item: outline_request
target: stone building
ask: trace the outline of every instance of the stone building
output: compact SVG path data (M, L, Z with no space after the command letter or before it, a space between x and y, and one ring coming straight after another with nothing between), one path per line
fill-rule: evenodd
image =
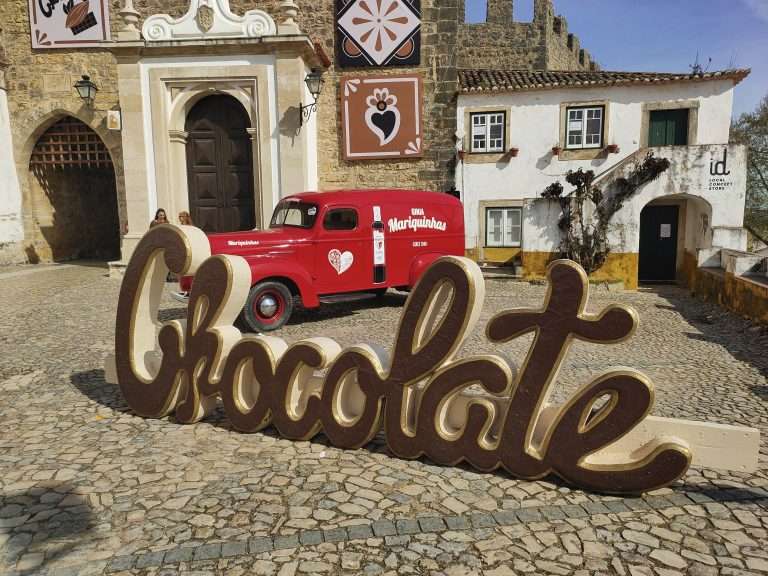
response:
M230 140L232 169L226 175L239 181L235 201L242 216L237 226L263 225L278 198L298 190L350 187L392 187L446 191L454 186L457 67L490 67L502 59L509 68L594 69L595 65L554 11L551 0L536 0L533 23L512 22L512 0L488 0L488 22L475 24L464 23L464 1L414 0L420 15L420 53L416 61L403 66L342 68L338 66L337 9L346 2L289 0L94 0L79 13L102 6L105 38L84 48L33 48L33 43L51 41L30 32L37 23L36 9L77 8L87 0L54 3L7 0L0 3L0 221L0 262L65 260L75 258L125 259L146 229L157 207L166 208L173 222L178 211L191 208L188 187L190 174L202 182L210 171L189 161L191 147L197 147L204 165L203 139L212 124L225 124L240 135ZM348 160L342 150L341 78L353 74L361 77L406 73L420 76L423 105L423 147L415 157ZM303 84L308 71L323 69L324 87L306 124L299 118L304 106L313 100ZM87 75L99 90L91 103L83 100L72 86ZM197 193L196 215L219 210L215 194L208 207Z

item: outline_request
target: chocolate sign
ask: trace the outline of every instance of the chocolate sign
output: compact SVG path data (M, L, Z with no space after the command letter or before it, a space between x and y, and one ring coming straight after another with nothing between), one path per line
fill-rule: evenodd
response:
M90 47L110 39L109 8L107 0L29 0L29 9L33 48Z
M195 227L164 225L151 228L136 248L125 274L118 301L115 357L107 363L108 378L117 381L129 406L140 416L159 418L174 413L179 423L196 423L214 408L219 397L231 425L243 432L255 432L271 425L285 438L306 441L322 431L335 447L354 449L366 445L383 428L390 451L401 458L426 458L451 466L463 461L484 472L502 468L518 478L537 479L553 473L578 487L610 493L638 493L668 485L685 473L693 457L687 441L668 434L679 421L647 418L655 395L649 378L629 368L608 372L582 387L561 407L548 402L560 367L574 339L607 345L630 338L638 324L636 313L624 306L610 306L598 314L585 313L588 283L584 271L572 261L555 261L548 270L549 290L541 309L514 309L495 315L486 328L487 339L499 344L530 333L536 335L520 372L499 355L455 357L479 318L484 296L484 283L478 266L468 258L442 257L426 271L407 299L392 346L391 357L365 343L343 349L334 341L320 336L289 344L273 336L242 335L232 324L245 302L252 277L245 258L211 254L206 235ZM195 274L186 321L157 322L157 314L168 269L178 274ZM639 435L647 421L662 422L665 434ZM703 424L689 423L700 436ZM733 438L728 431L721 452Z

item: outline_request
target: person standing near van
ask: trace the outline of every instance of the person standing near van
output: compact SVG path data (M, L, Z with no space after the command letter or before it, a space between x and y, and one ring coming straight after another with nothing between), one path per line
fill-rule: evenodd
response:
M186 211L181 211L178 215L179 224L181 225L194 226L190 213Z
M164 209L161 208L156 211L155 218L150 223L150 228L160 224L165 224L169 223L167 217L166 213Z

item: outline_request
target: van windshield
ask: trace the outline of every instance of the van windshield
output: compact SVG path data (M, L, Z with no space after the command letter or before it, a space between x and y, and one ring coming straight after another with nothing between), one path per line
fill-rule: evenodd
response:
M309 203L293 200L283 200L276 207L270 224L270 228L276 228L286 226L305 228L312 228L315 222L318 212L318 208L316 204Z

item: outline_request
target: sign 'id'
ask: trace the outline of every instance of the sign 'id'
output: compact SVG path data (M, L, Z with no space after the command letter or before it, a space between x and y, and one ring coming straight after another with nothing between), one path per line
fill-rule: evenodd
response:
M32 48L65 48L90 47L110 39L109 6L108 0L29 0L29 9Z
M635 332L639 318L631 308L614 304L595 314L586 313L588 282L584 270L571 261L555 260L548 269L549 288L541 308L508 310L495 315L486 326L486 339L497 345L531 334L535 335L520 370L500 355L458 356L461 346L479 319L484 298L484 283L479 267L468 258L441 257L424 273L405 304L389 355L366 343L343 349L333 340L321 336L289 344L276 337L241 334L233 325L249 294L251 275L247 261L239 256L211 255L209 241L202 231L194 227L162 225L152 228L139 243L127 267L118 301L115 356L107 360L107 379L118 383L129 407L143 417L161 418L173 413L180 424L200 421L220 402L234 428L253 433L271 425L285 438L305 441L322 432L335 447L353 449L367 445L382 429L392 455L409 459L423 457L447 466L465 462L483 472L501 469L519 478L537 479L553 473L579 488L612 493L639 493L668 485L682 476L691 464L744 471L756 468L760 435L754 429L648 416L654 401L654 386L645 375L628 367L611 370L582 385L562 406L551 402L551 393L561 365L575 340L607 345L628 339ZM195 274L185 321L158 322L158 309L168 270L181 274Z

